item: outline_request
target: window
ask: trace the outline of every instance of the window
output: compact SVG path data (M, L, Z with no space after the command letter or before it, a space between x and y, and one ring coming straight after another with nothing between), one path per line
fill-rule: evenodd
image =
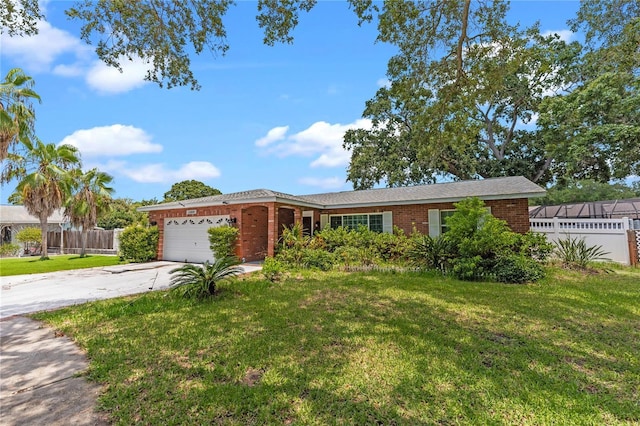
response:
M447 231L448 231L449 227L446 222L446 218L450 217L451 216L455 213L455 210L440 210L440 230L441 234L443 234Z
M360 214L356 215L348 215L330 216L330 227L334 229L342 226L348 229L356 229L361 225L366 227L370 230L376 232L383 232L383 214Z

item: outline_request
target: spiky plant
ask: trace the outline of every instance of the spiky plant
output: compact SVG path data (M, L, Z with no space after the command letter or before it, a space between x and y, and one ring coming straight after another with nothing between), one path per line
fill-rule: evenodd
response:
M611 253L604 251L601 245L588 246L586 243L584 238L581 238L568 236L568 239L561 239L556 242L556 254L565 266L576 266L585 269L590 262L600 260L609 260L605 256Z
M170 282L170 286L172 290L180 293L183 297L192 298L203 298L211 296L215 294L217 289L217 283L222 280L231 278L243 272L236 257L228 256L216 260L212 263L206 262L202 265L187 264L178 268L171 270L172 277Z

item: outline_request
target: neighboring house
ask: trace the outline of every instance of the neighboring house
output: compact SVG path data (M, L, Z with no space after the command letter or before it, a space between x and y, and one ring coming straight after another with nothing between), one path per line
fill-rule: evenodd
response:
M40 229L40 223L38 218L29 214L26 209L22 206L4 205L0 205L0 234L2 243L17 243L16 238L17 233L21 230L28 227L34 227ZM48 219L48 229L51 231L60 230L62 225L68 227L68 222L64 217L64 213L63 209L59 209L52 214Z
M149 213L149 221L159 227L158 258L164 260L199 262L213 259L208 240L207 228L230 224L239 228L239 239L235 253L246 261L262 260L266 256L273 256L283 228L300 222L306 234L327 227L355 227L361 224L376 232L392 232L394 225L408 234L414 230L434 236L442 233L445 227L444 218L454 210L454 203L468 197L477 197L484 200L494 216L506 220L512 230L522 233L529 231L528 198L545 196L545 190L523 177L498 178L407 187L389 188L295 196L265 189L261 189L141 207L137 210Z

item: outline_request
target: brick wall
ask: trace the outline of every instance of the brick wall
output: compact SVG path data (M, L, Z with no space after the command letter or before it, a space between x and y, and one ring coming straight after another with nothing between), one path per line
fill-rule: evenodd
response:
M272 254L283 224L291 225L296 220L301 220L301 213L304 208L292 207L271 203L261 204L239 204L196 208L196 216L228 215L236 220L236 225L241 231L235 254L248 261L263 259L266 253ZM454 209L453 203L436 203L420 205L401 205L372 208L368 207L347 209L334 209L314 211L313 223L320 221L320 214L348 214L393 212L393 224L409 234L415 229L422 233L429 234L428 209L450 210ZM522 234L529 230L528 204L526 199L511 199L507 200L484 201L486 205L491 207L492 214L498 218L506 220L511 229ZM167 218L186 217L187 208L149 212L150 223L156 222L159 232L158 258L162 258L164 243L164 221Z
M453 203L435 203L433 204L388 206L376 208L367 207L347 209L330 209L321 211L321 214L347 214L370 213L381 213L385 211L391 211L393 216L393 224L398 227L404 230L405 233L410 234L415 229L424 234L428 234L429 229L428 214L428 209L451 210L455 209ZM527 199L510 199L508 200L491 200L485 201L485 205L491 207L491 213L496 217L507 221L508 225L514 232L525 233L529 230L529 225L528 204Z

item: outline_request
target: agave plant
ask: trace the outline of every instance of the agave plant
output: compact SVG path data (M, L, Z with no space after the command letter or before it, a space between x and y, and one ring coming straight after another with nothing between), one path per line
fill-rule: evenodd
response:
M581 268L586 268L589 262L600 260L609 260L605 257L609 252L604 251L601 245L588 246L586 243L584 238L572 238L570 235L567 239L559 240L555 243L557 247L556 249L556 253L565 266L577 266Z
M192 298L202 298L211 296L215 294L217 289L217 283L222 280L233 277L243 272L236 257L230 256L217 259L212 263L206 262L202 265L187 264L178 268L171 270L172 277L170 283L172 290L180 292L183 297Z

